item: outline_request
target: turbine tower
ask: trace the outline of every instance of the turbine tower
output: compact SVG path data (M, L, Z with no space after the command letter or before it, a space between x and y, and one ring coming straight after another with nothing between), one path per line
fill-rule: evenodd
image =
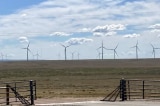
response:
M138 59L138 53L139 49L138 44L138 39L137 42L135 46L131 47L132 48L136 48L136 59Z
M80 55L79 51L77 54L78 59L79 61Z
M154 60L156 58L156 54L155 50L158 49L160 49L160 48L155 48L151 43L151 45L153 49L152 55L153 53L154 57Z
M98 57L99 60L101 55L101 54L97 49L98 54L96 58Z
M28 59L29 55L28 57L29 51L31 52L29 48L30 44L30 42L29 42L26 48L22 48L22 49L26 49L27 55L27 62L28 60Z
M97 51L99 49L101 49L102 59L103 60L104 55L103 57L104 53L104 49L106 49L103 44L103 40L102 43L100 47L98 49L97 47Z
M38 61L40 54L39 56L38 50L37 52L34 56L38 57L37 58Z
M114 54L114 60L116 58L116 54L118 57L117 51L116 50L119 44L117 44L117 46L113 49L106 49L109 50L113 50Z
M61 43L62 48L63 46L64 48L65 60L67 60L67 48L71 46L71 45L66 46L62 44Z
M72 54L72 59L73 61L74 57L75 52L70 53Z
M2 53L1 54L2 62L3 60L5 55Z

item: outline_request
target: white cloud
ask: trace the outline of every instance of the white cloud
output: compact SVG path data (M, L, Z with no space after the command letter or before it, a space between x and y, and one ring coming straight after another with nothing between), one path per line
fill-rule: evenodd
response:
M29 41L27 37L21 36L23 37L19 37L18 40L22 43L28 43Z
M49 35L51 36L70 36L72 34L61 32L55 32L51 34Z
M90 42L93 42L93 39L83 38L72 38L67 41L65 42L71 45L79 45Z
M159 33L160 31L160 24L158 23L150 26L148 27L152 30L150 31L154 33Z
M152 52L147 44L151 42L155 42L159 43L159 38L157 38L157 34L159 37L160 24L156 24L160 22L160 13L159 11L160 7L160 3L156 0L131 0L129 1L121 0L64 0L47 0L37 5L31 6L25 9L17 11L13 14L0 16L0 28L1 44L5 41L4 37L8 39L9 38L18 38L19 36L19 41L24 42L28 42L28 36L33 42L31 48L34 46L34 50L40 47L45 47L44 51L43 56L48 59L56 58L51 56L56 56L54 49L55 50L63 53L63 49L57 45L52 48L54 48L51 53L47 52L51 50L49 45L57 43L65 43L58 41L63 41L65 40L54 41L51 43L49 39L48 35L55 36L61 36L60 39L65 36L70 39L66 42L74 45L78 45L74 49L78 49L81 54L82 58L89 57L94 58L94 52L98 44L101 45L102 38L106 42L105 46L109 46L114 47L118 42L120 45L118 48L117 52L124 52L136 43L137 39L123 39L126 38L138 38L139 44L143 49L147 51L149 57L151 55L150 51ZM26 56L24 50L18 49L13 54L18 54L20 50L22 55ZM94 36L87 35L87 39L85 34L80 32L85 32L92 33ZM15 47L8 46L8 50L13 50ZM87 54L86 51L92 51L93 54ZM92 42L85 45L80 45L87 42ZM15 58L24 58L17 55ZM128 55L123 55L124 58L129 57ZM78 36L85 37L83 38L75 38ZM153 32L158 32L156 33L151 33L150 30ZM85 49L85 53L81 51ZM130 32L132 34L126 34ZM27 37L21 37L26 35ZM111 37L105 37L109 35ZM73 47L67 50L73 49ZM139 55L142 55L141 51ZM14 40L10 43L15 42ZM114 46L112 43L115 42ZM4 49L0 51L5 51ZM121 55L118 57L121 58ZM78 31L78 35L76 35ZM47 36L47 38L43 36ZM93 39L94 37L94 43Z
M79 32L91 32L91 28L83 28L78 31Z
M105 33L105 36L110 36L118 34L114 31L110 31L112 32Z
M149 28L154 29L160 29L160 24L156 24L149 26Z
M99 26L98 26L92 30L94 31L92 32L106 32L113 31L122 30L126 29L124 25L120 24L110 24L112 25Z
M159 34L160 30L160 29L154 29L150 31L154 33L158 32Z
M103 37L104 35L104 33L101 33L97 32L92 34L94 35L92 36L99 37Z
M136 38L142 36L140 34L132 33L134 34L129 34L122 36L125 38Z

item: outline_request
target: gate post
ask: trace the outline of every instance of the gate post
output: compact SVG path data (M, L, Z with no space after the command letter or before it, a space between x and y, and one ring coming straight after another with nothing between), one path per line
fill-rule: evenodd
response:
M125 79L121 79L120 82L120 97L122 101L128 100L127 99L127 93L126 84L126 80Z
M9 85L7 83L6 88L6 105L9 105Z
M29 104L34 105L34 98L33 85L33 80L30 80L30 95L31 103Z

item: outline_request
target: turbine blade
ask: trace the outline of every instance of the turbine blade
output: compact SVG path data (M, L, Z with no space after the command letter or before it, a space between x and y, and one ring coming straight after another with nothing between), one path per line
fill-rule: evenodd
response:
M72 45L68 45L68 46L65 47L67 48L71 46Z
M160 49L160 48L153 48L156 49Z
M97 47L97 50L101 48L103 47L99 47L98 49Z
M115 53L118 57L118 54L115 50Z
M27 46L28 49L30 45L30 41Z
M153 48L152 55L155 54L155 50Z
M62 44L61 44L60 45L64 47L66 46Z
M119 42L115 48L116 50L119 45Z
M107 50L111 50L113 49L109 49L105 47L102 47Z
M151 44L149 44L152 46L153 49L155 47Z
M140 51L139 47L137 46L138 51Z

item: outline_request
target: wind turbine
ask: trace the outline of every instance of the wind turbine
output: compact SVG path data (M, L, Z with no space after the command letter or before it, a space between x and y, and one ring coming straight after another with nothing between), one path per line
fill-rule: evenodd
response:
M26 49L27 55L27 60L28 62L28 58L29 50L31 52L29 48L30 44L30 42L29 42L26 48L22 48L22 49Z
M136 48L136 59L138 59L138 49L139 51L138 43L138 39L137 42L135 46L131 47L132 48Z
M117 44L117 46L113 49L106 49L109 50L113 50L114 54L114 60L117 54L118 57L118 55L116 50L119 44Z
M39 56L38 50L37 52L34 56L38 57L37 58L38 61L40 54Z
M2 53L1 54L2 62L5 55Z
M97 49L98 54L96 58L98 57L99 60L101 55L101 54Z
M71 45L66 46L62 44L61 43L62 48L63 46L64 48L65 60L67 60L67 48L71 46Z
M73 61L74 57L75 52L70 53L72 54L72 59Z
M156 53L155 50L158 49L160 49L160 48L155 48L151 43L151 45L153 49L152 55L153 53L154 57L155 60L156 55L155 57Z
M9 56L8 55L7 53L5 56L6 60L7 60Z
M103 60L104 55L103 57L104 53L104 49L106 49L103 44L103 40L102 43L100 47L98 49L97 47L97 51L99 49L101 49L102 59Z
M77 54L78 60L79 60L80 55L79 51Z

